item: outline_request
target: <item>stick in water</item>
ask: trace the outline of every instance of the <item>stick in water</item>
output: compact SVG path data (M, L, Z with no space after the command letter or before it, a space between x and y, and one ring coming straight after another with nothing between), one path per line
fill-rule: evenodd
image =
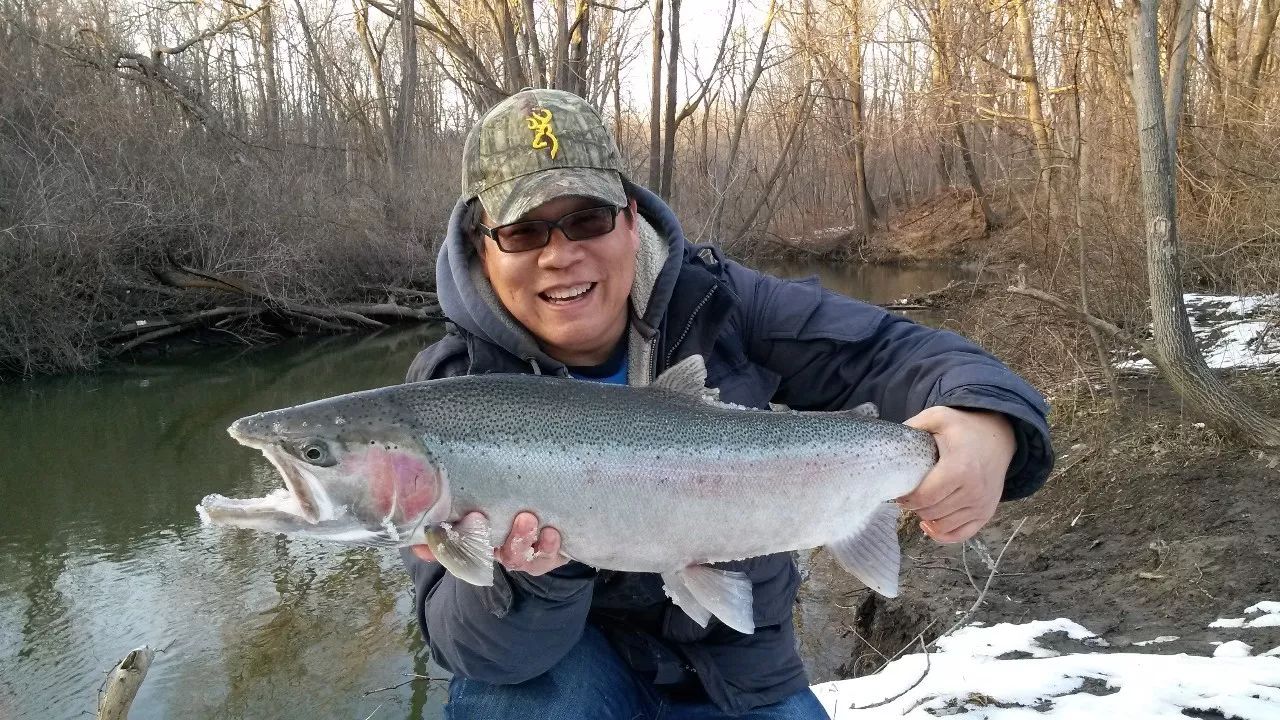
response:
M126 720L133 700L149 669L155 653L149 646L144 645L129 652L111 671L100 692L97 713L97 720Z

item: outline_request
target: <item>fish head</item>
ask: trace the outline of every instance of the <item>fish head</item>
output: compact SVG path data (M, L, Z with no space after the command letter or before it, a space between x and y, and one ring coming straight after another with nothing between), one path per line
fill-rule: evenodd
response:
M259 450L281 475L284 487L260 498L238 499L215 495L206 496L197 509L205 523L271 531L315 535L359 544L382 545L406 544L425 527L445 520L450 509L448 486L444 473L420 438L407 429L413 426L384 403L371 413L365 404L344 397L240 418L227 429L230 435L241 444Z

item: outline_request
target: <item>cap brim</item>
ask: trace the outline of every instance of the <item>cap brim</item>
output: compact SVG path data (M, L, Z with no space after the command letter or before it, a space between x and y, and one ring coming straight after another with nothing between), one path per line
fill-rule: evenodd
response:
M493 187L479 193L479 198L487 214L497 226L518 221L523 216L540 205L556 198L566 196L583 196L597 199L623 207L628 201L619 173L613 170L590 168L555 168L532 173Z

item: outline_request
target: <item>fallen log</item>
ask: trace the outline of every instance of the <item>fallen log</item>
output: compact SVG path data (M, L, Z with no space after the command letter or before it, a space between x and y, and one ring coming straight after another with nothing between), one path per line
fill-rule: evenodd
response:
M214 318L230 319L235 318L247 318L262 311L257 308L231 307L220 307L183 317L138 336L108 351L107 356L116 357L148 342L178 333Z
M221 306L177 318L151 318L135 320L121 325L114 331L99 337L98 342L111 342L158 330L172 327L176 325L189 326L209 319L233 315L241 314L247 311L258 312L251 308Z
M155 652L148 646L144 645L131 651L113 667L100 690L96 720L126 720L132 703L145 677L154 658Z
M440 306L436 303L428 304L418 308L405 306L394 303L380 303L376 304L345 304L338 307L342 309L354 312L366 316L378 316L425 320L438 319L441 315Z

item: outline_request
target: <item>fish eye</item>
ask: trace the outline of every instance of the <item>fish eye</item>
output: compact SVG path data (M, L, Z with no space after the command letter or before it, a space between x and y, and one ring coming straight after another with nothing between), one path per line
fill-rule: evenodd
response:
M298 446L296 451L296 455L310 464L323 467L328 467L336 464L329 451L327 444L322 441L314 440L303 442Z

